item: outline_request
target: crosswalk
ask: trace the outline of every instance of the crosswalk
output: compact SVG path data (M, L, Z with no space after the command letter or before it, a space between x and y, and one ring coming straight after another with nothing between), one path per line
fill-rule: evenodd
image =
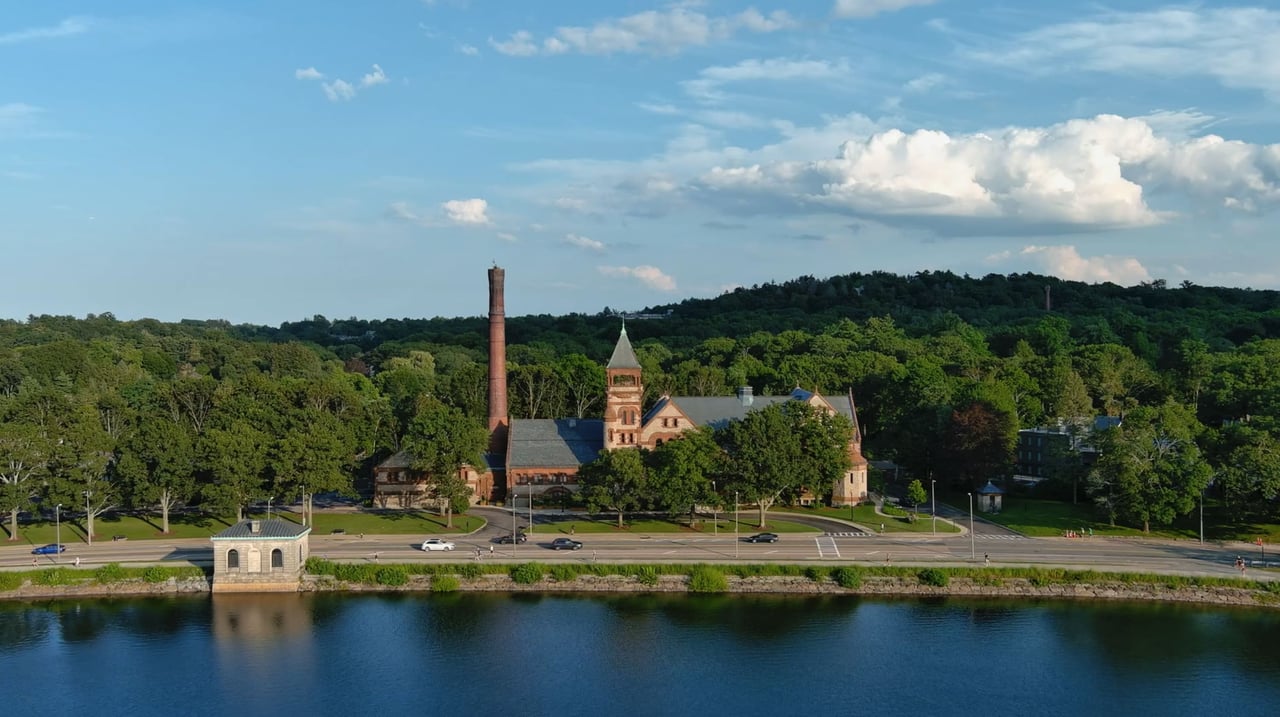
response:
M1007 541L1020 540L1028 540L1026 536L1011 534L976 534L973 539L982 541L987 540ZM859 531L848 531L846 532L828 532L823 535L827 537L857 538L870 537L877 537L874 533ZM952 537L960 537L953 534Z

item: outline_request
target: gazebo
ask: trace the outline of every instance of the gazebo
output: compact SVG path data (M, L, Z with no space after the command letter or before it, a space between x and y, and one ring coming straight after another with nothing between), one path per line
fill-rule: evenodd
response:
M976 492L978 497L978 510L982 512L993 513L998 513L1002 508L1002 498L1005 492L991 481L987 481L989 482Z
M311 528L281 519L251 520L240 521L212 537L214 570L212 588L213 592L292 592L298 590L300 579L309 551L309 535Z

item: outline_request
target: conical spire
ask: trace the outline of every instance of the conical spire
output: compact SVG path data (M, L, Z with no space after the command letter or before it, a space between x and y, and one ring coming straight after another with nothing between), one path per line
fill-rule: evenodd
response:
M641 366L635 354L627 335L624 322L620 335L610 360L607 366L608 369L640 369Z

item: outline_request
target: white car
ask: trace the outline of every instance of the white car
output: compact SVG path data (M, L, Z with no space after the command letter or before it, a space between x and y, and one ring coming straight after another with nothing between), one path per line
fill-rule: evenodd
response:
M455 549L455 544L449 541L437 538L428 538L421 545L421 550L426 551L450 551Z

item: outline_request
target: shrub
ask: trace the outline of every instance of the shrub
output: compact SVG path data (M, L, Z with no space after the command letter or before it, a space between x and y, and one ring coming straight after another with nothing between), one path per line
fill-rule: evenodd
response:
M437 575L432 577L430 588L432 592L439 593L453 592L458 590L460 586L460 582L458 578L451 575Z
M107 584L123 582L127 577L126 570L118 563L113 562L101 566L94 571L94 577L97 582L101 584Z
M689 576L689 591L700 593L719 593L727 591L728 587L727 577L720 571L709 566L699 565L692 570Z
M830 571L825 568L816 566L811 566L805 569L805 574L808 579L814 582L822 582L830 576Z
M922 584L936 587L946 587L949 582L949 577L947 573L941 570L933 568L928 568L920 571L917 575L918 579Z
M305 564L305 571L310 574L315 575L335 575L336 571L336 564L331 561L325 559L313 557L309 557Z
M550 575L558 582L570 582L576 580L580 573L575 565L562 563L550 566Z
M635 577L641 584L652 587L657 585L659 578L658 571L652 566L645 566L638 567Z
M376 566L365 564L334 564L334 576L341 581L357 583L370 583L374 582L376 576L372 569Z
M832 576L835 581L840 587L848 589L855 589L861 586L862 582L862 571L855 567L839 567L833 572Z
M165 568L160 566L151 566L144 569L142 575L144 581L150 583L158 583L167 581L171 576L170 572Z
M19 574L10 572L0 572L0 591L5 591L14 590L21 587L23 580Z
M535 562L524 563L511 567L509 574L512 580L518 584L534 584L539 582L543 579L545 572L544 566Z
M71 581L70 571L65 568L52 568L40 571L37 578L37 582L42 585L55 586L68 585Z
M464 579L473 580L481 577L485 572L481 564L473 563L464 563L457 566L457 574Z
M388 565L377 568L375 577L377 584L389 586L402 586L408 583L408 571L404 566L394 565Z

